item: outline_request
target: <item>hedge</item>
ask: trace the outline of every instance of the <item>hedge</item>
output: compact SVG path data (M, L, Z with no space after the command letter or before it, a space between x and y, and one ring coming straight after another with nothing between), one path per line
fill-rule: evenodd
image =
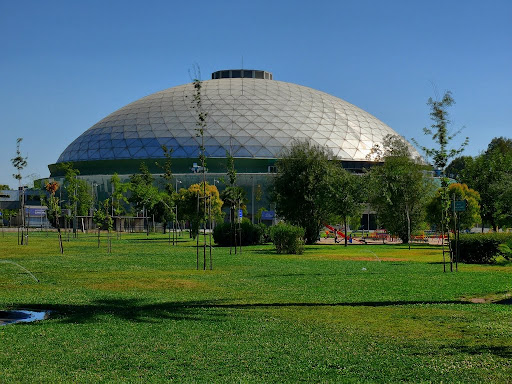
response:
M512 233L485 233L483 234L461 234L459 241L459 261L464 263L487 264L494 263L498 256L504 256L507 260L512 258ZM455 239L451 239L452 249L455 249Z
M284 223L280 223L270 228L270 235L273 242L276 248L277 253L298 254L302 254L304 250L304 239L305 231L303 228Z
M248 219L244 219L240 225L241 229L242 245L244 246L257 244L261 244L268 240L267 231L265 224L252 224ZM227 246L234 245L234 235L230 222L222 222L224 223L217 224L213 231L213 237L216 244L220 246ZM236 223L237 245L239 245L239 239L240 233L238 230L238 223Z

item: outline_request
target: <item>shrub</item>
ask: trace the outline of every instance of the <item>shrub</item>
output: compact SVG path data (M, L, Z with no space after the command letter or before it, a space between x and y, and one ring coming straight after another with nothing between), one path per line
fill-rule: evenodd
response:
M263 224L252 224L248 219L244 219L240 225L241 229L242 245L245 246L249 245L260 244L268 240L268 236L266 234L266 226ZM227 246L234 245L234 236L233 231L229 222L216 224L213 233L214 242L220 246ZM238 231L238 222L236 225L236 233L238 237L240 233ZM237 239L237 245L239 241L239 236Z
M466 263L485 264L490 264L495 262L496 257L502 256L509 260L512 256L512 233L487 233L485 234L461 234L459 242L459 261ZM455 249L455 240L452 238L452 249Z
M304 241L305 231L303 228L284 223L280 223L270 228L270 234L272 241L276 248L277 253L298 254L302 254L304 249Z

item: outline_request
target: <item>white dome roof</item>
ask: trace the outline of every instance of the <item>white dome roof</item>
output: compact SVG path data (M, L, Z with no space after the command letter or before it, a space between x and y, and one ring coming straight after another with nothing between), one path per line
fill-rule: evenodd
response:
M307 140L330 149L342 161L364 161L374 144L381 143L387 134L397 135L394 130L367 112L339 98L304 86L272 80L245 78L229 78L203 81L202 100L204 111L208 113L205 134L205 144L207 156L213 158L223 158L228 150L235 158L278 159L283 149L292 145L295 140ZM173 158L197 158L199 142L196 130L196 112L193 108L194 84L186 84L161 91L138 100L111 114L87 130L67 147L57 162L101 160L163 158L162 144L173 149ZM419 156L414 149L413 155Z

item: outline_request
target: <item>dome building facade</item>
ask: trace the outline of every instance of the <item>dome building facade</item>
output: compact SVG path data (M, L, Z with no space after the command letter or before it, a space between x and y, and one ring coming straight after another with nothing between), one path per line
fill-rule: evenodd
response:
M250 215L260 206L270 208L265 200L254 202L255 188L263 188L267 185L280 154L297 140L307 140L331 150L347 170L359 171L368 165L367 156L375 144L380 144L387 135L398 135L393 129L367 112L337 97L300 85L273 80L272 73L258 70L223 70L212 73L212 80L202 81L201 98L203 109L207 116L204 138L207 160L207 181L215 184L226 172L226 153L233 155L240 185L248 189ZM109 177L115 172L125 179L138 171L141 161L145 163L154 174L163 172L155 163L164 158L162 146L172 149L173 172L183 188L199 180L198 170L200 139L197 134L197 112L193 107L195 88L191 83L160 91L140 99L110 114L83 133L66 148L55 164L49 165L52 178L62 177L59 164L71 161L82 177L101 186L98 193L109 191Z

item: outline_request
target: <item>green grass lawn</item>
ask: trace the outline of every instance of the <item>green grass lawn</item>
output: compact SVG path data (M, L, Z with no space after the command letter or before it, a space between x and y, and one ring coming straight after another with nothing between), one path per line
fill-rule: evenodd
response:
M164 235L124 234L121 240L113 240L113 253L108 255L104 239L99 250L93 234L64 242L65 254L60 255L56 234L33 234L28 246L18 246L15 232L0 236L0 258L16 262L31 271L41 282L37 284L26 272L13 264L0 264L0 309L48 309L54 311L48 321L0 326L0 382L226 382L510 382L512 378L512 305L495 303L512 292L512 265L502 262L491 266L459 265L459 273L443 273L442 256L439 247L416 245L410 251L403 245L308 246L302 256L277 255L270 245L243 248L242 255L229 255L229 249L214 248L214 271L197 271L194 243L184 237L178 246L170 246ZM487 303L470 303L470 298L485 298Z

